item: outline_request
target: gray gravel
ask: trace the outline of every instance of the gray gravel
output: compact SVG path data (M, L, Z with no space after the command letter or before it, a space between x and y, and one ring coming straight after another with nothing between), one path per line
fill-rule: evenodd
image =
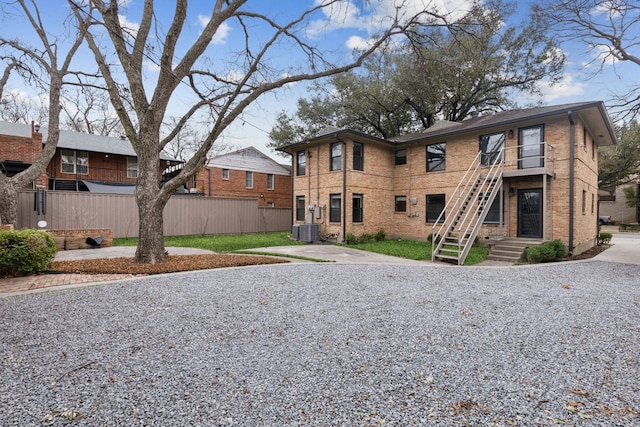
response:
M517 425L640 426L640 266L591 261L531 267L493 268L304 264L264 266L162 276L0 300L0 374L0 425L65 425L105 425L298 426Z

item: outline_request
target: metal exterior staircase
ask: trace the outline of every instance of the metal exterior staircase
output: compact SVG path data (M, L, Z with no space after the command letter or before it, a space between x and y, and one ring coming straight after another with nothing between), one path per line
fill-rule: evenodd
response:
M483 165L481 161L483 153L479 152L466 172L432 228L432 261L437 260L456 263L462 266L471 248L489 210L497 195L501 190L504 167L503 160L503 148L497 153L491 156L493 163L487 166Z

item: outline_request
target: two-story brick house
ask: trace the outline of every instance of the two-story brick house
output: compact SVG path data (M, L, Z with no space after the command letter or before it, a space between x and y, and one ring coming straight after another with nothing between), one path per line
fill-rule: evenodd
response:
M189 184L190 188L196 188L196 192L202 193L207 197L257 198L259 207L291 208L291 173L288 167L283 166L252 146L211 158Z
M126 138L118 138L61 130L56 151L45 172L33 185L51 190L88 191L129 194L134 192L138 171L137 156L132 146ZM35 126L16 123L0 122L0 161L4 172L10 175L18 173L31 165L42 151L43 144L46 144L48 133L46 128L41 129ZM183 162L161 153L162 165L157 175L162 180L162 172L169 167L178 165Z
M571 253L577 254L593 246L597 239L598 147L617 143L614 128L602 101L570 104L508 111L471 118L460 122L442 122L424 131L387 140L374 137L348 129L329 129L314 138L280 148L292 156L294 224L319 223L322 234L357 235L384 230L389 237L425 240L432 234L442 237L443 243L464 246L475 238L504 237L563 240Z

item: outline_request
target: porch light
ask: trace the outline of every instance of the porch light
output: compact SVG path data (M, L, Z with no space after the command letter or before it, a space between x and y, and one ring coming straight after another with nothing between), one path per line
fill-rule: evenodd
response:
M35 127L34 125L35 132L39 132L40 128L40 125L39 124L35 124Z
M508 132L508 137L509 139L513 139L514 135L514 132L511 128Z
M515 189L512 187L510 187L508 193L509 197L513 197L515 193Z

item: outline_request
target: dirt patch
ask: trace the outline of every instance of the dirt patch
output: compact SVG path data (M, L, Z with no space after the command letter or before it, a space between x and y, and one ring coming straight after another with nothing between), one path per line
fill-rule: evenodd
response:
M567 261L580 260L589 259L599 254L607 249L612 246L609 244L604 244L599 246L595 246L590 249L579 254L564 258L560 261Z
M48 274L53 273L113 274L157 274L229 267L283 263L289 262L288 260L264 256L227 254L207 254L203 255L193 255L167 256L164 262L153 264L146 264L134 263L131 258L106 258L86 260L56 261L52 262Z

